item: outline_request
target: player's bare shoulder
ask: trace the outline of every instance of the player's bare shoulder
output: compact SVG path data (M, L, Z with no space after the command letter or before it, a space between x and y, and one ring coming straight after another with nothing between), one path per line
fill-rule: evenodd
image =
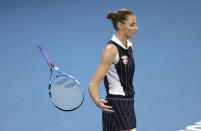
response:
M118 52L117 47L115 45L111 44L107 44L104 48L104 52L110 53L111 55L116 56L116 55Z

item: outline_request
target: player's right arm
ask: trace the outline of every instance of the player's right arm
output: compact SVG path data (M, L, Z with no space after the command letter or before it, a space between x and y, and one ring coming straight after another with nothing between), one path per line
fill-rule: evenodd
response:
M90 95L97 106L103 110L104 111L114 112L113 111L111 106L107 106L103 103L107 103L107 101L103 99L101 100L99 99L98 92L98 86L101 81L104 77L109 68L112 64L114 60L117 53L118 53L117 48L113 45L107 44L109 45L106 45L103 51L99 65L96 71L89 84L88 88Z

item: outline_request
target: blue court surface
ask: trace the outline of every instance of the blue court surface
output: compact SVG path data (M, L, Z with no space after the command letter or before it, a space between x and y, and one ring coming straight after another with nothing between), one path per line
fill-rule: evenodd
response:
M0 131L101 131L101 110L96 107L89 95L88 90L88 84L98 65L101 56L102 50L106 42L110 40L114 32L111 22L106 19L106 14L111 11L115 11L122 8L126 8L134 12L137 17L137 24L140 29L136 32L135 39L131 39L134 43L134 55L136 63L136 70L133 83L135 87L135 108L137 119L137 131L201 131L201 0L105 0L0 0L0 65L1 69L0 114ZM43 43L55 65L59 66L61 70L76 77L84 88L86 94L86 98L83 104L79 109L72 112L63 112L55 108L49 100L48 92L49 69L40 52L37 47L37 43ZM99 94L100 98L105 98L105 90L102 82L99 87Z

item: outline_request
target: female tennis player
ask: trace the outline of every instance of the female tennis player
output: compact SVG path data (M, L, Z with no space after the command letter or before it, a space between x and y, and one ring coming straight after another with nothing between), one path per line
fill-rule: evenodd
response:
M133 86L133 77L135 70L135 64L133 54L133 43L127 39L130 38L134 38L135 34L138 29L136 22L136 18L135 14L130 11L126 9L121 9L116 12L111 12L107 14L107 19L111 19L114 28L116 33L115 33L110 41L105 45L99 65L97 69L88 86L89 92L92 98L95 103L102 111L102 123L103 131L136 131L136 118L134 108L134 96L135 92ZM106 90L107 94L106 99L99 99L98 92L98 86L100 82L104 77L104 83Z

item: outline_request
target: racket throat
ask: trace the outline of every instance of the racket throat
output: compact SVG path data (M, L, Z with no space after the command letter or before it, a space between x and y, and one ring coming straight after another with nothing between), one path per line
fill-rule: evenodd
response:
M56 69L55 71L55 67L56 66L53 65L49 66L50 70L50 81L53 77L54 78L59 76L59 73Z

